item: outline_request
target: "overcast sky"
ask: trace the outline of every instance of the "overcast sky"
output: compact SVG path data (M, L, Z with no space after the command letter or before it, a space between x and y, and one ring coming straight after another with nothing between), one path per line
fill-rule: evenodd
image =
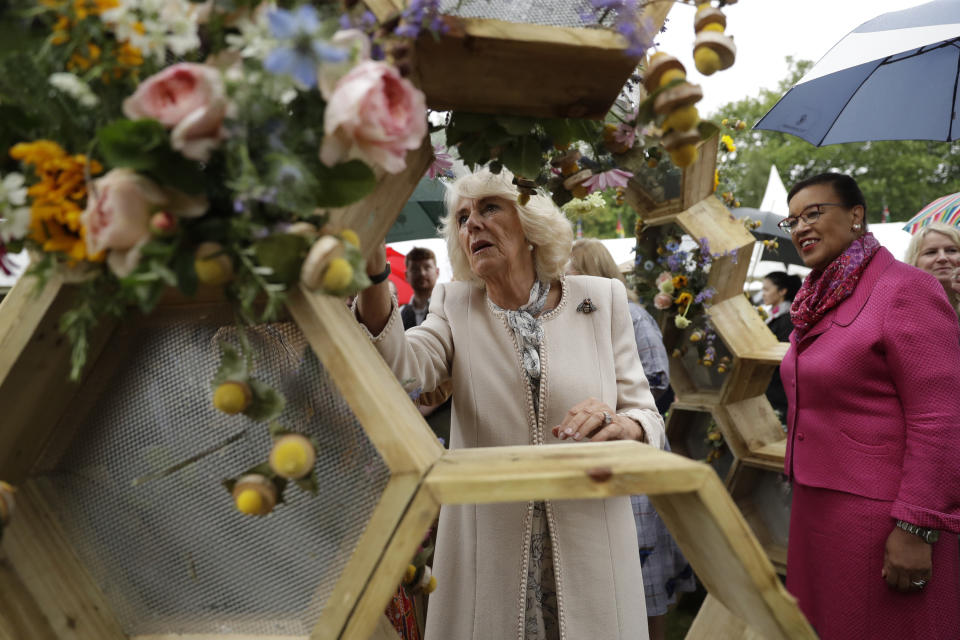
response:
M786 56L817 61L837 42L862 23L881 14L923 4L929 0L805 0L801 2L785 0L741 0L723 9L727 17L727 34L732 35L737 46L736 63L730 68L706 78L697 72L692 60L694 6L676 3L668 16L667 31L656 38L660 49L678 57L686 67L689 79L703 88L704 98L698 106L703 115L709 115L726 103L757 95L761 88L774 89L787 74Z

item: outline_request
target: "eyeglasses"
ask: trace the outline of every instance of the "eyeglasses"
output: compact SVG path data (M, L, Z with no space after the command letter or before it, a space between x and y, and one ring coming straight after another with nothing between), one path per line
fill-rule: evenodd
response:
M815 223L823 213L821 207L832 206L845 207L846 205L838 203L815 203L807 207L797 216L789 216L777 223L777 226L782 230L791 234L795 232L801 220L808 225Z

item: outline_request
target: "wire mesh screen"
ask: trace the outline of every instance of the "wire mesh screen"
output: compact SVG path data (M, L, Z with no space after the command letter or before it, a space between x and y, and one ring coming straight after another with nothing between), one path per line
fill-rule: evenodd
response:
M569 27L598 26L612 26L617 14L612 11L600 14L602 24L593 10L593 3L589 0L441 0L441 13L463 17L496 19L509 22Z
M285 393L287 404L279 420L284 427L312 436L318 441L319 495L315 497L290 484L275 512L261 518L240 514L220 482L266 460L271 443L265 424L218 412L212 407L210 382L219 362L218 339L237 342L228 317L172 322L135 329L133 348L49 478L59 498L53 507L76 551L101 588L127 634L169 633L279 635L309 635L360 537L389 478L389 471L294 323L271 323L247 332L256 357L255 376ZM176 472L134 484L134 480L162 472L211 448L217 450Z

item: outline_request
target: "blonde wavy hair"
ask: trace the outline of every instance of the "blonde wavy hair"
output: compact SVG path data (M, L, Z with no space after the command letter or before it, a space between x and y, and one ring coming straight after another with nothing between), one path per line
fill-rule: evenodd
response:
M637 298L636 293L631 290L619 268L609 251L600 240L592 238L576 240L572 248L569 263L571 269L580 274L620 280L626 286L628 298L635 302Z
M947 237L952 241L954 245L960 248L960 230L953 226L940 222L932 222L926 226L920 229L911 239L905 254L904 261L913 266L917 266L920 248L926 235L932 232L939 233Z
M571 250L573 231L569 220L563 215L550 198L539 193L532 195L526 205L517 204L519 192L513 182L513 175L505 169L498 174L483 169L458 179L448 187L445 196L446 215L441 220L441 234L446 241L454 280L468 281L483 287L483 281L471 271L468 257L461 248L458 241L459 229L456 219L456 209L462 198L477 199L497 196L513 203L526 240L534 246L533 255L537 277L543 282L552 282L563 274Z

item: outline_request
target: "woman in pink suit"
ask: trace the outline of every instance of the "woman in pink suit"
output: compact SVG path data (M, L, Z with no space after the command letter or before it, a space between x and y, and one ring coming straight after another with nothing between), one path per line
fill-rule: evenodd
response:
M794 484L786 584L823 640L901 640L908 638L955 640L960 637L960 566L956 533L960 530L960 336L960 329L940 283L933 276L898 261L866 230L866 205L856 182L848 176L827 173L797 183L788 195L790 215L782 223L807 265L812 268L792 306L793 334L780 370L788 399L788 441L784 468Z

